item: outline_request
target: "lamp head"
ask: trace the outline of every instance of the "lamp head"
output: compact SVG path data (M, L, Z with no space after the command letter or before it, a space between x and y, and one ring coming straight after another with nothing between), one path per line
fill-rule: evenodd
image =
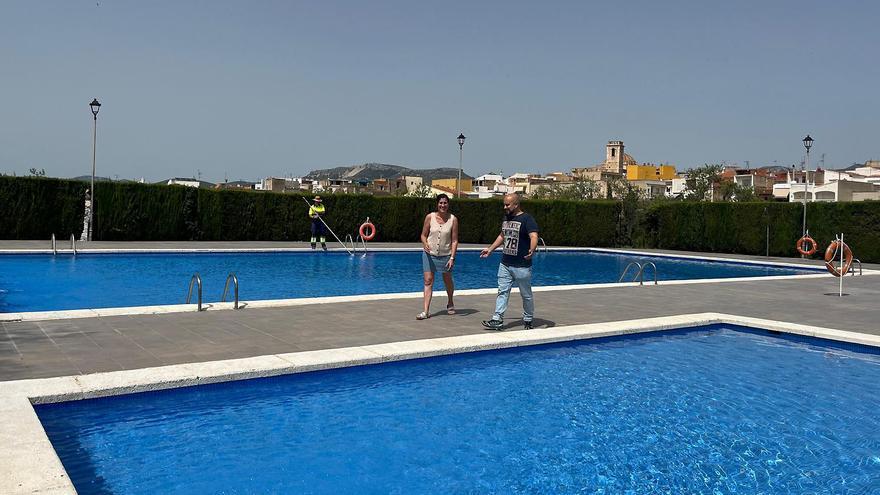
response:
M460 149L462 148L466 138L461 132L457 139Z
M101 105L96 98L89 104L89 105L94 117L95 118L96 118L99 111Z
M814 140L808 135L803 139L803 143L807 151L808 152L809 152Z

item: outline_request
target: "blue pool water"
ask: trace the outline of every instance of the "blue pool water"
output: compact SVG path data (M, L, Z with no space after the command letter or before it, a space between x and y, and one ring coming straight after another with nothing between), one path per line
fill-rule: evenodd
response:
M184 303L189 282L194 272L199 272L203 281L203 301L220 301L227 274L236 271L240 284L240 300L254 300L422 291L421 252L371 252L365 257L336 253L289 253L100 254L72 256L24 255L0 255L0 312L12 312L180 304ZM533 286L617 282L622 271L630 261L655 262L661 280L786 275L805 272L789 268L721 262L712 262L579 251L540 253L535 262ZM497 287L496 275L500 254L481 260L476 251L465 251L458 254L455 275L456 288L464 289ZM654 277L649 268L648 279Z
M877 493L880 473L880 354L860 347L818 345L820 341L780 337L731 326L713 326L684 331L449 356L41 406L36 411L79 493L155 494L160 493L697 493Z

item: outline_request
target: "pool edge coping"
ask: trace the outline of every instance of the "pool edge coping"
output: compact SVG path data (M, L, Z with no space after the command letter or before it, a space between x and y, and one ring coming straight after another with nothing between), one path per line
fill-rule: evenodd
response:
M283 375L452 354L599 338L716 324L730 324L880 348L880 336L806 325L720 313L698 313L682 315L564 326L538 329L475 334L300 352L81 375L0 382L0 442L10 447L0 454L0 493L76 494L75 490L40 422L33 405L118 395L230 381Z

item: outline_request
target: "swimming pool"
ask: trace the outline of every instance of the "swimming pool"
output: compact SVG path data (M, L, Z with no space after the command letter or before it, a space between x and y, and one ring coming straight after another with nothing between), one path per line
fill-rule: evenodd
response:
M240 300L279 299L422 291L421 251L375 251L365 257L336 252L286 252L87 254L59 256L10 254L0 256L0 313L78 309L183 304L191 275L198 271L203 281L205 302L219 301L227 275L234 271L241 283ZM532 285L541 286L617 282L626 265L632 261L656 263L659 280L747 277L815 273L809 268L800 269L766 265L612 253L580 250L576 251L553 251L537 254ZM496 253L488 259L480 259L478 251L460 251L455 270L455 280L457 289L497 288L496 273L500 256ZM654 274L649 267L645 280L651 280Z
M880 399L880 356L875 349L797 337L782 337L731 325L715 325L687 330L449 356L48 405L35 408L78 493L186 493L495 492L512 492L699 493L868 493L880 483Z

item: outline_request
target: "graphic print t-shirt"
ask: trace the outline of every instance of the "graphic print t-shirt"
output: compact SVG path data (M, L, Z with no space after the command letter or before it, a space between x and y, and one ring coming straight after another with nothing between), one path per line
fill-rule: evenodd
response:
M501 263L510 267L529 267L533 264L531 259L525 259L530 246L529 232L538 232L538 225L532 216L526 213L522 213L514 217L507 217L502 224L502 228L503 244L502 242L503 253Z

